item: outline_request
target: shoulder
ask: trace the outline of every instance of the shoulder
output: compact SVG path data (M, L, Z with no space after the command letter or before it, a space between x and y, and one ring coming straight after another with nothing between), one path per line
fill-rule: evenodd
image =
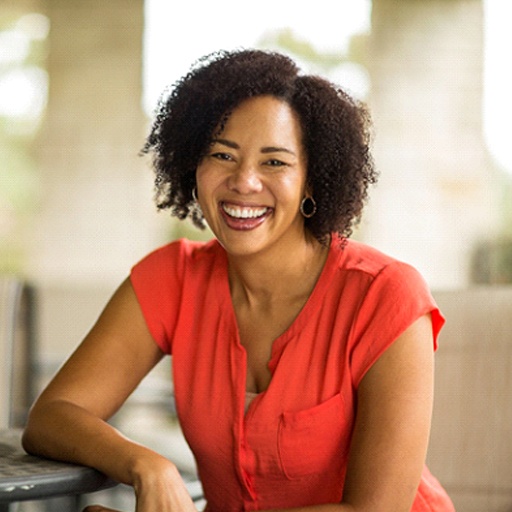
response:
M407 285L425 287L426 283L419 271L411 265L384 253L377 249L366 244L352 240L345 240L341 246L338 242L334 242L333 247L339 253L338 262L338 270L343 272L354 278L358 277L358 279L366 282L368 286L382 283L387 286L394 284L399 285Z
M217 242L196 242L185 239L181 239L158 248L147 255L132 268L130 278L132 286L151 334L161 349L166 353L171 353L175 327L183 300L185 288L192 293L201 293L204 287L204 283L209 270L215 263L218 254L223 250Z
M360 242L350 240L345 243L343 247L339 247L338 269L342 292L345 296L349 294L357 303L358 321L365 324L378 318L385 324L393 323L401 319L410 322L421 315L431 312L435 317L436 327L440 328L443 322L442 317L432 296L429 285L420 272L413 266Z
M141 261L146 261L157 262L155 261L183 258L192 258L198 255L211 253L213 253L217 244L215 239L208 242L202 242L190 240L185 238L181 238L161 246L152 251L144 257Z
M437 336L444 323L444 319L433 298L427 282L414 266L387 255L373 248L361 243L349 241L343 250L347 252L340 259L340 267L346 270L347 279L344 286L358 288L360 294L357 311L351 333L350 344L352 352L352 372L356 389L366 372L381 355L411 326L423 316L430 315L434 351L437 347Z
M199 242L186 239L180 239L160 247L151 252L132 267L130 275L131 281L138 296L145 296L157 297L163 295L167 296L172 293L173 297L178 298L180 291L189 275L199 275L207 274L217 260L218 254L223 250L216 240L208 242ZM200 268L204 269L198 272Z
M202 260L210 258L214 258L220 249L219 243L214 240L207 242L203 242L193 241L183 238L164 245L154 250L144 257L132 268L132 272L139 272L170 271L174 270L178 272L182 271L188 265L198 260Z

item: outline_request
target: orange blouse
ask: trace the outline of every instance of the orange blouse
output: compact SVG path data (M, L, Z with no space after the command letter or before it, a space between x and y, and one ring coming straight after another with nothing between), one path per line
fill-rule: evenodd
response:
M274 341L269 366L272 376L269 388L251 401L246 413L246 353L240 342L229 290L226 253L217 241L203 243L179 240L154 251L132 269L131 280L149 329L160 348L172 356L173 375L177 410L184 434L195 456L209 512L247 511L341 502L352 428L355 420L357 388L366 371L406 328L422 315L431 313L435 341L444 321L423 279L415 269L360 243L349 241L343 247L334 236L327 261L309 300L287 331ZM425 468L413 508L413 512L454 511L451 501L435 478Z

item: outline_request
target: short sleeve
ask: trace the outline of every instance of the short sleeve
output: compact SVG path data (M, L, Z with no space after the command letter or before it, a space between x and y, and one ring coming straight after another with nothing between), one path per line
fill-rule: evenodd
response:
M172 343L174 330L179 312L182 290L181 276L183 276L184 256L183 244L179 242L174 242L151 253L135 265L131 271L130 279L149 331L157 344L164 353L170 354L172 350Z
M433 350L437 350L437 341L438 335L444 323L444 318L436 304L424 279L416 269L404 263L396 261L384 267L375 277L370 285L362 302L354 324L349 343L350 361L353 383L356 389L368 370L391 344L415 321L425 314L431 314L434 344Z

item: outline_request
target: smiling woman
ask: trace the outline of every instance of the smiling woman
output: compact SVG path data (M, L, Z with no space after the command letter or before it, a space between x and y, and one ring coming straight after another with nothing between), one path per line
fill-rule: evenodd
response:
M315 192L317 213L305 221L306 228L319 240L325 240L333 232L338 232L341 236L350 235L362 212L369 186L377 180L369 148L370 140L370 118L364 106L321 77L301 74L299 69L292 60L280 54L257 51L223 52L203 57L183 80L179 81L169 96L162 98L153 128L144 151L153 153L156 173L157 203L160 208L168 208L179 218L190 216L199 227L204 227L204 220L191 194L195 186L195 171L200 161L207 153L213 140L226 137L224 130L234 108L245 100L259 96L273 96L281 101L279 116L293 117L298 131L294 137L300 138L300 146L294 141L295 152L303 151L308 161L307 187ZM268 151L271 146L286 146L276 141L264 141ZM277 118L267 119L267 126L277 122Z
M281 54L250 50L212 54L198 63L162 101L144 151L153 153L158 204L180 218L191 216L198 225L208 222L216 239L203 243L181 239L159 248L137 263L111 300L95 326L33 407L23 441L27 451L89 465L118 481L134 486L138 512L194 511L194 507L174 463L121 435L105 422L164 354L172 354L176 406L182 429L195 457L209 512L272 510L324 512L454 512L450 499L425 466L432 404L433 356L443 319L422 277L412 267L348 238L362 211L369 185L377 179L369 150L367 110L337 86L320 77L301 74L295 63ZM109 510L90 506L88 512Z
M306 186L306 156L302 147L302 132L299 120L287 103L272 96L262 96L246 100L233 111L219 131L219 137L212 141L209 150L198 166L197 173L197 186L199 203L206 221L219 241L230 254L248 254L255 251L272 250L278 259L296 248L290 245L295 236L300 240L305 239L304 222L299 210Z

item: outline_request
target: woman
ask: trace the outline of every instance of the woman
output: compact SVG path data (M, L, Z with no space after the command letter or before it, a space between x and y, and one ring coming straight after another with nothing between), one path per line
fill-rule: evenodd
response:
M120 286L91 332L34 405L23 440L29 452L93 466L114 479L135 487L138 512L193 511L194 507L172 461L134 443L105 423L164 354L172 354L177 409L184 433L194 453L210 512L250 510L351 511L454 511L448 496L424 466L432 406L433 354L443 320L422 278L410 267L348 238L363 209L368 186L377 180L369 151L368 116L364 108L326 80L300 74L295 64L283 55L250 50L216 54L200 61L161 104L144 151L154 154L158 206L202 226L207 222L216 239L206 244L181 240L156 250L133 268L130 277ZM108 510L99 506L86 509L90 512Z

